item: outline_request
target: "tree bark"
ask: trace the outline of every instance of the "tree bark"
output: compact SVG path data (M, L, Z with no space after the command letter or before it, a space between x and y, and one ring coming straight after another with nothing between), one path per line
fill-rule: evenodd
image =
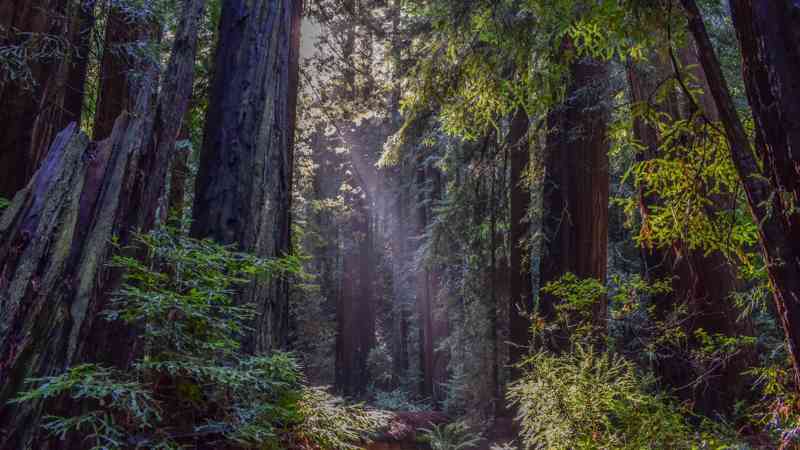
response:
M88 55L91 43L90 37L94 24L94 1L68 1L65 13L68 23L64 26L68 42L73 47L54 69L54 73L40 86L42 95L33 127L29 153L36 161L43 157L56 134L70 123L75 122L80 126L84 92L89 59Z
M33 444L39 430L38 423L45 406L40 402L28 402L16 405L6 404L21 391L25 379L54 375L90 356L93 361L107 350L115 354L100 359L106 361L127 361L133 348L114 346L115 330L123 326L96 320L119 280L118 273L106 267L107 258L113 250L112 239L125 247L135 230L147 231L153 224L142 220L149 216L141 212L154 206L146 202L149 193L165 180L149 176L154 172L153 163L162 159L157 153L167 147L153 144L173 139L158 122L169 117L182 117L184 101L178 96L156 108L156 69L151 67L140 81L134 115L124 114L118 118L110 139L93 143L72 123L57 136L46 158L29 185L19 193L0 219L0 334L0 379L5 380L0 392L0 448L41 448ZM174 74L194 68L194 53L173 50L164 86L171 86ZM182 22L191 41L195 39L204 0L186 0L187 11L196 13Z
M146 48L157 34L156 25L148 19L128 17L127 13L112 3L107 18L99 78L99 88L94 117L93 139L97 141L107 138L111 134L117 117L124 112L132 112L136 100L138 80L145 72L147 67L153 63L159 56L147 54L156 50L152 47Z
M417 264L415 285L416 297L416 305L418 318L419 360L419 366L421 374L420 385L420 394L425 397L432 398L434 385L433 376L433 368L434 354L432 311L430 294L430 273L424 261ZM426 191L428 182L427 173L423 156L419 155L416 162L415 187L416 196L414 217L416 222L416 228L415 233L420 247L428 224L428 212L426 206L427 200ZM415 253L419 254L419 248Z
M530 160L530 151L527 139L529 120L527 113L520 109L515 112L512 118L506 141L510 153L509 210L510 217L509 234L509 262L510 266L508 283L510 292L509 317L509 358L512 365L519 363L523 358L530 343L530 320L528 316L532 311L533 303L532 280L530 266L530 256L526 250L529 234L529 225L526 219L531 200L530 192L524 179L524 174Z
M373 254L372 219L366 200L359 191L348 198L348 204L352 205L352 216L348 222L353 238L344 243L343 270L343 287L337 314L337 359L336 363L337 379L337 389L349 395L363 394L368 386L368 357L375 344L375 313L373 289Z
M793 367L796 388L800 389L800 284L800 218L793 205L799 194L797 176L800 142L797 108L800 103L800 54L800 16L798 4L790 0L765 1L731 0L734 24L742 52L745 86L756 124L756 153L752 149L743 125L740 120L701 14L694 0L681 0L688 17L688 27L698 46L698 54L730 145L732 158L743 185L754 221L758 224L759 238L779 318L787 338L787 348Z
M545 239L540 268L540 286L559 279L567 273L573 273L579 278L593 278L605 284L607 268L607 260L609 189L608 142L606 135L608 112L598 100L598 88L607 78L606 67L601 63L586 58L572 63L570 71L571 79L567 89L565 102L551 111L548 117L543 205L544 209L543 228ZM601 297L593 307L593 317L598 330L605 330L607 302ZM548 294L542 294L539 307L546 321L554 318L557 299ZM556 348L565 349L567 337L562 335L555 344Z
M25 51L25 55L39 51L46 41L40 37L47 34L50 39L62 37L67 45L52 55L24 62L30 69L31 80L15 80L12 73L3 73L0 82L0 120L4 130L0 140L0 196L10 198L28 183L43 157L56 130L62 129L68 123L76 120L80 113L74 110L73 104L77 101L82 102L82 94L86 65L81 56L86 48L82 32L91 27L91 13L78 3L67 0L39 0L28 2L9 0L0 0L0 46L20 45L38 49ZM77 53L73 52L72 47L76 47Z
M409 237L406 222L403 218L407 217L408 202L407 195L404 190L398 188L398 194L395 202L394 220L392 228L393 297L395 301L393 312L394 323L393 330L393 348L392 352L393 358L393 384L398 387L409 370L409 351L408 347L409 335L409 309L407 300L408 294L407 265L410 260L408 245ZM398 170L394 175L399 181L402 171Z
M170 178L168 198L168 209L167 214L178 223L181 223L184 217L184 212L187 183L190 177L189 160L190 152L186 150L179 150L175 154L170 167ZM178 141L189 139L189 137L186 120L184 122Z
M264 257L280 257L290 251L290 198L295 105L298 59L300 0L256 1L233 0L224 3L220 23L220 36L216 52L214 78L204 134L193 214L192 234L197 237L208 237L224 244L235 244L242 250ZM283 278L277 277L267 282L255 282L238 294L238 302L255 304L258 314L253 333L243 345L247 351L260 353L284 346L288 336L288 284Z
M681 326L689 339L689 350L701 344L695 341L695 331L702 329L711 335L739 336L753 333L751 322L738 320L739 312L729 297L739 287L735 270L718 250L707 255L703 249L691 249L683 242L673 242L671 246L665 248L646 243L641 247L646 277L650 282L672 278L672 292L652 299L657 320L664 320L682 306L686 307L687 318ZM754 353L747 349L710 370L701 367L702 373L697 373L697 367L686 350L677 346L658 353L664 355L656 361L656 371L663 382L675 390L682 399L692 401L695 411L711 417L717 414L732 414L737 400L742 398L747 389L746 379L741 373L754 362ZM654 58L655 73L648 73L630 64L627 70L632 102L651 102L659 85L659 77L668 77L672 69L663 61ZM634 136L645 148L637 157L641 162L658 158L661 139L656 128L637 117L634 124ZM642 216L643 226L647 226L651 208L660 204L659 195L643 184L639 192L639 208ZM680 113L675 96L671 96L664 104L654 106L661 112L676 120L687 115ZM714 122L719 117L711 96L704 92L698 99L705 115ZM692 46L681 50L683 63L688 66L696 64L696 54ZM708 85L701 71L695 76L701 88L707 93ZM717 197L715 205L730 204L733 200L730 195ZM709 207L708 214L713 215L719 208ZM708 380L714 380L714 388L708 386ZM689 118L695 113L689 109Z

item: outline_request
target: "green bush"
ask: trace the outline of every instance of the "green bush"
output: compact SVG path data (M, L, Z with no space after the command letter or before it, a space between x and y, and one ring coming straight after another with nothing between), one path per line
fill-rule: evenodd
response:
M463 421L459 421L442 425L434 425L428 429L420 429L424 433L423 440L429 444L433 450L463 450L475 448L483 441L482 434L473 432L467 423Z
M523 376L509 387L508 401L517 407L517 419L521 426L521 439L526 449L569 449L720 448L724 448L715 436L699 433L686 421L684 413L666 398L650 391L650 380L639 376L633 363L611 353L598 352L591 348L577 345L572 352L556 355L544 351L531 355L525 363Z
M65 398L82 405L78 416L47 416L44 427L50 434L63 438L77 436L94 449L150 448L165 449L178 448L198 438L219 448L235 447L276 449L287 448L287 442L313 443L323 448L344 448L378 423L382 417L360 408L336 405L334 399L320 391L304 387L299 366L292 355L280 352L256 356L240 353L239 344L255 314L251 305L235 305L232 295L237 287L257 277L298 274L300 265L296 259L263 260L210 242L187 238L173 229L166 228L136 237L134 252L123 249L118 253L146 254L144 258L117 255L111 264L124 271L124 283L115 296L105 318L136 330L143 349L132 366L123 370L96 364L87 364L71 368L63 375L30 381L31 390L20 395L15 401L20 402L41 399Z

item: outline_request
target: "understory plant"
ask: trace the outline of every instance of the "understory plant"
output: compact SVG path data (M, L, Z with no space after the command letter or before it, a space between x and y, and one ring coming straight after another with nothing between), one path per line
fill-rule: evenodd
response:
M171 227L136 236L133 248L119 250L111 265L124 272L124 281L104 315L117 326L130 328L136 335L135 362L125 370L100 364L77 365L59 376L29 380L31 389L17 397L17 403L41 398L63 406L54 410L72 413L47 416L43 427L50 434L61 439L78 440L91 449L147 448L151 449L196 448L347 448L386 419L361 407L342 405L324 391L305 387L299 365L291 354L276 351L268 355L243 354L239 346L255 315L253 306L237 304L232 296L238 287L258 277L285 276L301 273L299 261L292 256L271 260L260 259L205 240L190 239Z
M525 449L622 449L667 448L675 449L730 448L727 443L728 430L708 428L702 419L692 422L690 410L677 404L672 398L656 390L655 378L632 360L614 350L625 346L615 345L606 333L598 331L592 316L592 305L610 292L602 283L592 279L584 280L568 274L561 279L545 286L544 290L561 300L555 307L555 316L548 323L535 316L532 330L539 348L518 365L521 375L507 390L507 400L517 411L516 419L520 426L520 441ZM615 308L625 310L631 293L624 288L610 297ZM638 289L664 291L666 286L646 286L636 282Z
M483 440L481 433L475 433L465 421L458 421L440 425L432 425L431 428L424 428L420 430L424 433L423 440L429 444L433 450L464 450L476 448Z
M646 383L637 374L634 366L621 357L578 346L573 351L558 355L543 351L530 356L525 363L526 370L521 378L510 386L507 399L517 408L517 419L521 426L521 438L526 448L536 449L601 448L633 449L648 448L691 448L692 432L680 411L658 395L648 393Z

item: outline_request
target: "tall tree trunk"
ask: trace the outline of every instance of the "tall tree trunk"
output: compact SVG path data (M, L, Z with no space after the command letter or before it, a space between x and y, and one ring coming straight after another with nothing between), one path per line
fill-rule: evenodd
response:
M345 243L345 253L343 259L343 288L337 313L337 389L351 395L363 394L368 385L368 356L375 344L375 312L373 290L373 254L372 221L367 200L358 192L348 200L353 209L351 218L348 223L353 237L351 241Z
M151 18L132 17L120 6L112 2L106 21L105 35L99 77L99 88L94 117L93 139L97 141L107 138L111 134L117 117L124 112L131 112L136 102L139 79L153 62L157 61L158 55L152 53L157 51L154 45L154 37L158 34L157 27Z
M5 381L0 389L0 448L29 448L39 430L38 423L45 405L40 402L28 402L13 406L6 403L20 393L25 379L58 374L87 355L96 355L111 342L95 339L99 335L110 335L101 331L121 326L95 320L105 307L110 293L117 286L118 274L106 267L107 256L113 251L112 238L125 246L134 231L150 229L144 211L154 206L146 200L165 181L151 176L157 170L152 165L161 160L167 141L177 136L164 131L170 127L158 122L183 116L180 106L186 103L178 94L156 106L155 68L150 68L142 80L133 116L124 114L118 119L110 139L92 143L73 123L58 135L30 184L22 190L0 219L0 310L4 311L0 325L0 378ZM180 73L191 73L194 67L194 52L173 50L164 86L173 86L178 93L186 91L174 83ZM204 0L186 0L186 16L177 35L195 41ZM120 361L133 349L117 346L113 360Z
M434 263L431 267L429 277L429 292L431 308L431 332L433 344L433 352L431 368L433 383L432 398L438 405L446 399L446 390L442 388L447 383L449 375L448 367L450 355L448 349L441 348L441 344L449 335L448 298L442 284L445 268L441 263ZM436 167L429 167L431 183L432 183L430 206L431 211L430 215L433 215L433 209L443 198L445 186L444 175Z
M533 307L532 281L530 267L530 255L526 251L530 228L526 219L531 200L531 195L523 176L530 160L530 151L527 139L527 133L529 126L529 119L526 112L520 109L513 114L506 142L510 152L509 209L509 262L510 266L508 283L510 292L509 317L509 358L512 365L521 361L530 342L529 324L529 315Z
M670 248L659 248L646 243L642 248L646 277L650 282L665 279L673 279L672 292L659 295L653 299L658 320L662 320L685 305L688 320L682 320L682 327L689 339L690 348L698 348L694 337L697 330L702 329L708 333L730 336L753 333L750 322L738 320L739 312L730 298L738 283L735 270L718 250L707 255L703 249L691 249L683 242L673 242ZM732 413L736 401L742 397L747 388L742 372L753 362L753 353L746 350L708 370L704 368L698 373L690 355L683 350L676 348L659 352L665 356L656 361L657 372L664 383L677 390L677 394L686 400L691 400L697 412L710 416ZM657 77L669 76L671 70L664 61L655 60L655 73L647 73L629 64L627 71L632 100L636 102L646 102L655 97L660 81ZM634 137L644 145L644 149L637 157L642 161L658 158L661 139L656 128L637 117L634 126ZM647 226L650 209L660 203L659 196L644 184L640 188L639 205L645 227ZM707 117L716 121L719 115L709 94L703 94L698 99ZM681 118L674 95L665 105L657 105L659 110L676 120ZM696 64L696 53L692 47L685 47L681 53L684 64L688 66ZM695 75L702 89L708 93L704 75L700 72ZM715 203L721 205L732 202L731 196L719 197ZM707 385L709 378L716 383L713 389ZM709 214L713 215L716 210L710 207Z
M168 198L167 202L168 208L167 214L172 219L179 223L183 221L185 204L187 183L190 178L190 171L189 164L190 152L184 149L175 152L170 169L170 178ZM184 141L190 139L188 122L187 117L184 119L178 141Z
M359 325L357 317L359 296L358 281L358 254L355 249L359 245L355 238L350 242L344 241L345 250L342 260L342 291L337 303L337 310L336 371L336 386L339 391L348 395L359 393L358 379L360 370L358 363L358 339ZM353 214L360 213L355 204ZM357 235L354 228L352 235Z
M432 310L430 294L430 273L424 261L421 266L416 267L416 277L415 284L417 313L418 317L419 345L419 365L421 373L420 386L420 393L425 397L432 397L434 384L433 377L434 348L433 335ZM428 223L428 213L426 205L428 199L426 193L428 186L427 172L423 155L418 155L416 162L415 188L416 196L415 213L417 241L420 248ZM419 256L419 248L415 253Z
M29 77L9 72L0 74L0 121L3 125L3 132L0 138L0 197L10 198L27 184L36 170L56 130L77 119L80 111L73 111L75 100L82 102L82 93L86 66L81 56L85 56L86 42L80 38L86 29L91 27L91 12L86 11L80 3L67 0L39 0L26 2L11 0L0 0L0 46L21 46L27 49L20 54L52 53L52 55L21 61L28 70ZM63 45L53 46L54 38L64 38ZM41 35L47 35L49 39L42 39ZM81 93L77 97L73 91Z
M586 58L572 62L569 82L564 103L555 107L548 117L543 205L545 213L543 224L545 239L540 271L540 286L559 279L566 273L572 273L581 278L593 278L605 284L607 268L607 247L609 192L608 141L606 136L608 111L598 100L599 87L607 78L606 67L601 63ZM540 307L543 317L548 320L554 318L557 299L547 293L540 298ZM605 329L606 311L606 299L600 298L593 307L595 326L600 330ZM565 348L567 336L560 336L554 344L558 348Z
M800 193L798 174L800 158L800 59L800 8L794 0L759 1L749 0L730 0L734 24L742 51L745 86L756 124L756 154L752 149L744 128L740 120L701 14L694 0L682 0L688 19L688 27L697 44L699 58L706 76L731 148L731 155L747 196L750 209L758 228L763 257L766 264L778 315L787 339L787 348L793 365L796 388L800 389L800 215L793 206Z
M393 344L393 385L399 386L402 379L406 376L409 369L409 351L408 347L409 333L409 308L406 300L408 296L406 266L410 260L408 248L408 234L406 222L403 218L407 217L407 196L403 190L399 189L395 202L394 220L392 230L393 298L395 302L393 310L394 323L392 340ZM394 175L399 185L402 171L398 170Z
M54 73L40 86L42 94L36 119L33 126L30 148L29 152L36 161L43 157L53 140L54 136L72 122L80 123L91 42L90 37L94 24L94 1L68 1L65 13L68 23L64 26L67 40L72 47L55 69Z
M299 33L296 29L301 11L300 0L256 1L233 0L223 3L211 96L207 114L193 213L192 235L199 237L208 237L224 244L235 244L242 250L264 257L280 257L290 251L290 195L293 151L294 113L296 106ZM280 276L267 282L254 282L238 294L238 302L256 305L258 315L253 332L243 346L247 351L261 353L284 346L288 336L288 283Z

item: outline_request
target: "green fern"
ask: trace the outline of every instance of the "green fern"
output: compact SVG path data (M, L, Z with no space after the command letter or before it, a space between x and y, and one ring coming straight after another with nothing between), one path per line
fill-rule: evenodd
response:
M433 450L462 450L476 448L483 440L481 433L474 433L465 421L459 421L442 425L432 425L431 428L424 428L420 430L424 433L423 439L430 445Z

